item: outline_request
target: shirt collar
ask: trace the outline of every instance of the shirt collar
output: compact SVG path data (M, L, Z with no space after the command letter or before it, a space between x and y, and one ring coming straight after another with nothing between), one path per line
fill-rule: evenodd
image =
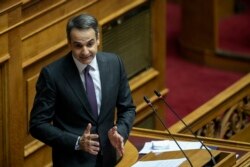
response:
M72 55L73 59L76 65L79 72L80 73L85 69L88 64L83 64L74 57L72 53ZM93 70L97 70L98 68L96 57L96 55L94 58L89 65L90 65Z

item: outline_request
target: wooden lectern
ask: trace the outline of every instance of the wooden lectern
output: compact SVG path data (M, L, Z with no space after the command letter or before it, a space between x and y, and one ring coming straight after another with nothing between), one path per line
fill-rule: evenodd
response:
M194 167L207 167L214 166L211 160L211 158L207 151L202 149L197 149L193 150L185 150L186 155L188 156L191 162ZM215 150L211 150L212 154L214 157L216 161L216 163L215 167L223 167L227 166L228 167L233 166L236 162L236 154L232 152L219 151ZM125 155L117 165L117 167L130 166L136 162L138 157L138 152L131 142L128 141L125 146ZM170 152L154 153L152 152L146 155L139 159L141 161L165 160L172 159L185 158L181 151L172 151L174 152ZM183 167L190 166L188 162L186 161L179 167Z
M138 159L139 155L136 147L129 141L127 141L125 145L125 152L123 156L117 164L116 167L119 167L130 166L135 163Z
M229 152L220 151L214 150L211 151L216 161L216 165L214 165L209 154L206 150L200 149L197 149L193 150L185 150L185 153L190 160L193 166L196 167L213 167L211 166L219 167L228 167L233 166L236 162L236 157L235 153ZM172 152L152 153L147 154L140 159L140 161L146 161L175 159L181 158L185 158L181 151L176 151ZM181 164L180 167L185 167L190 166L190 165L187 160Z
M205 138L201 137L200 139L207 145L217 148L216 150L210 150L216 162L216 165L213 165L210 154L204 149L184 150L185 153L191 162L194 167L208 167L212 166L217 167L246 167L250 162L250 145L249 143L234 141L218 139L210 138ZM162 160L184 158L184 156L181 151L177 151L157 153L150 153L143 156L139 156L138 150L142 148L145 142L148 142L154 140L164 140L169 139L169 134L164 131L148 130L150 129L133 128L131 135L125 146L125 154L116 167L131 166L137 162L135 161L145 161ZM172 135L179 141L195 141L195 139L192 135L176 134ZM190 165L187 160L180 165L180 167L189 167ZM236 159L236 153L239 156Z

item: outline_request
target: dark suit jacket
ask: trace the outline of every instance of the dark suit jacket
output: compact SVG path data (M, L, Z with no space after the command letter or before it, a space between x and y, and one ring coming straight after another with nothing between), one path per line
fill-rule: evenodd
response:
M128 82L122 61L118 56L109 53L99 52L97 55L97 62L99 67L102 92L102 97L100 113L98 120L95 120L89 105L82 82L80 78L78 70L72 58L71 53L42 69L36 86L36 94L30 120L30 132L32 136L52 147L53 161L54 166L63 167L93 166L96 156L93 156L81 150L75 150L75 146L78 136L81 136L88 123L92 123L92 131L99 134L101 147L101 153L103 156L104 166L114 166L116 159L116 151L111 145L108 138L108 130L114 126L114 121L115 109L117 106L117 123L118 131L124 138L126 140L132 127L133 122L135 115L135 111Z

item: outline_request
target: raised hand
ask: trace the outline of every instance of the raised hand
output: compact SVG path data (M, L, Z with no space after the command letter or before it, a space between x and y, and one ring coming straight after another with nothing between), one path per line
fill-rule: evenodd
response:
M97 155L100 149L100 145L98 139L99 138L98 134L93 134L89 133L91 132L92 125L89 123L84 131L84 132L81 137L80 142L80 148L85 151L91 154L96 155Z
M113 146L114 147L115 147L119 155L122 156L124 153L124 141L123 137L119 134L117 130L117 126L115 126L109 130L108 135L110 141Z

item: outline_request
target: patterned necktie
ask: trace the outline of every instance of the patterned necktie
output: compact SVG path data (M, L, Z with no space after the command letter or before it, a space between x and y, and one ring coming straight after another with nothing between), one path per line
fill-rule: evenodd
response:
M89 72L90 68L90 67L88 64L84 71L85 82L86 92L91 108L95 118L97 119L98 118L98 114L97 103L95 91L94 84L91 76Z

